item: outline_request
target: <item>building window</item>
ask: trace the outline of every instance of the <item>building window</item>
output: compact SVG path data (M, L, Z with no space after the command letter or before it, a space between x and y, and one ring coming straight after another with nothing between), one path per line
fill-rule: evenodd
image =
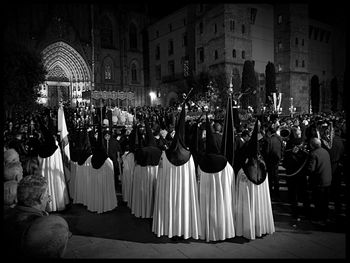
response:
M111 67L108 63L106 66L105 64L104 71L104 76L105 80L111 80L112 78L112 72Z
M320 41L322 42L324 38L325 32L324 30L321 30L320 35Z
M174 61L172 60L173 61L169 61L168 64L168 74L172 76L176 75L175 74L175 72Z
M245 25L242 25L242 34L246 33L245 32Z
M155 59L158 60L160 59L160 46L159 43L156 47L155 55Z
M214 27L214 34L218 33L217 32L217 24L215 22Z
M156 34L157 39L159 36L159 31L157 29Z
M203 24L204 23L200 22L199 27L199 33L202 34L203 34Z
M255 8L251 8L250 20L251 24L255 24L256 15L257 13L257 9Z
M129 34L130 48L133 49L137 49L137 31L136 26L132 23L131 25L130 23Z
M283 20L283 19L282 15L279 15L278 18L278 24L282 24Z
M297 68L298 66L298 60L296 60L295 65Z
M317 28L315 28L314 39L315 40L317 40L319 32L319 29Z
M187 23L187 22L185 18L184 17L183 21L184 27Z
M204 4L199 4L199 13L202 13L204 10Z
M168 45L168 55L172 55L174 53L173 40L169 40Z
M313 31L314 27L313 29L313 26L309 26L309 39L311 39Z
M112 25L108 17L104 17L101 23L101 30L100 35L101 33L101 46L104 47L111 47L113 44L113 34Z
M304 39L302 39L302 46L304 46Z
M295 41L295 45L298 46L298 38L296 38Z
M303 69L305 66L305 62L306 61L302 60L302 65Z
M329 32L327 32L326 35L325 40L327 44L329 42L331 33Z
M322 71L323 76L327 75L326 74L325 70Z
M137 81L137 68L135 64L133 63L131 66L131 71L132 83L136 83Z
M185 33L184 32L183 37L182 46L185 47L187 46L187 34Z
M281 51L283 47L282 43L280 40L278 43L278 51Z
M245 51L242 51L242 59L245 59Z
M161 78L161 65L156 65L155 68L155 75L157 76L155 76L157 80L160 80Z
M218 58L218 52L219 51L215 50L214 55L214 59L217 60Z
M199 63L203 63L204 61L204 50L202 46L201 48L199 48L198 47L197 52L199 59Z
M230 31L233 32L235 28L235 22L232 20L230 20Z
M232 51L232 57L235 58L236 58L236 50L234 48Z
M172 32L172 24L170 24L168 25L169 29L169 32Z

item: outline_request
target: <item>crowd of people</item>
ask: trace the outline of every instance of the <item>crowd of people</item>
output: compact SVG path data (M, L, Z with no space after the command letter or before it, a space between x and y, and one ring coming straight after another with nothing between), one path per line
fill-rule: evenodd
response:
M290 116L270 115L253 115L241 121L236 109L232 109L232 101L220 112L209 112L205 110L193 110L185 102L176 107L130 107L122 109L115 107L91 108L72 108L48 109L40 106L34 111L19 110L6 120L4 128L4 188L5 222L10 226L7 234L12 237L13 246L25 255L44 256L62 256L70 234L68 225L63 218L50 213L66 209L69 203L83 203L91 211L102 213L118 206L116 195L117 187L121 185L123 200L136 217L153 218L152 231L158 236L166 235L171 238L200 238L209 241L223 240L237 236L243 236L250 239L275 232L270 199L280 199L280 189L279 166L285 167L287 175L288 197L295 215L303 213L323 224L328 220L328 207L330 198L334 199L336 211L341 211L340 189L344 174L344 166L346 127L344 112L329 114L309 114ZM59 110L63 111L68 136L64 138ZM68 155L63 149L69 144ZM303 202L303 210L298 206L298 202ZM311 210L311 204L315 204L315 209Z

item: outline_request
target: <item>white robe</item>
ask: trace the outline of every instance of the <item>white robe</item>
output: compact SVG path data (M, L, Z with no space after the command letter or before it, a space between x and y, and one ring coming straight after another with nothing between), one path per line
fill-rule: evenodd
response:
M127 202L128 207L131 207L132 193L133 175L135 166L134 155L133 153L127 152L125 153L124 153L122 157L123 167L121 176L122 188L122 193L123 201Z
M200 196L199 200L201 221L201 239L205 239L207 242L212 241L224 240L226 239L235 237L234 217L235 205L234 199L235 189L235 177L233 169L231 165L228 162L222 171L215 173L209 173L203 172L198 166L198 173L200 180L199 192Z
M42 176L46 178L48 183L48 190L51 197L52 201L48 203L47 210L49 212L61 211L65 209L66 205L70 202L69 199L67 186L64 173L64 169L62 157L61 153L61 149L58 147L54 153L50 156L45 158L39 158L40 165L40 169Z
M188 162L180 166L175 166L169 162L164 151L163 152L159 167L156 188L154 210L153 216L152 231L159 237L166 234L169 237L178 236L182 236L186 239L191 238L198 239L200 235L201 227L198 193L193 157L191 156Z
M113 210L117 205L117 200L114 183L114 179L113 162L108 158L106 159L104 164L99 169L95 169L92 167L91 160L92 156L90 156L85 162L84 164L80 166L78 165L76 170L75 189L75 194L74 203L79 203L87 206L87 209L92 212L102 213L108 211Z
M131 212L137 217L146 218L152 218L153 214L156 183L158 171L158 166L147 166L143 167L139 165L136 165L134 171L134 180L132 190L133 195L132 200Z
M256 237L260 237L265 234L271 234L275 232L274 222L271 202L269 188L268 175L262 184L257 185L249 181L242 168L237 174L236 183L236 201L235 224L236 236L242 236L248 239L255 239Z

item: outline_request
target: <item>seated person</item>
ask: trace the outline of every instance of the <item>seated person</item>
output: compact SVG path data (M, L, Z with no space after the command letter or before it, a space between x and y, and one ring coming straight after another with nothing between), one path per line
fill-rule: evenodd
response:
M25 242L26 234L34 235L29 231L35 219L48 216L48 213L45 211L47 204L52 200L48 193L48 183L44 177L30 175L25 177L19 182L17 190L17 203L15 207L8 209L4 215L4 229L5 239L3 239L8 241L5 245L5 254L12 257L23 258L28 256L28 252L24 249L30 245ZM50 229L42 228L43 233L50 234Z

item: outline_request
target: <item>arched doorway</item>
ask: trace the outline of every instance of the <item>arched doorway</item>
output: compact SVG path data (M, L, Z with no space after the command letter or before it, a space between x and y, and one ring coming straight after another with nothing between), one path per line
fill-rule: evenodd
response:
M41 52L44 66L48 73L47 74L44 86L46 86L46 94L42 94L42 96L46 96L46 105L50 107L57 107L60 100L62 100L73 106L83 103L83 97L82 95L84 91L90 90L91 84L91 71L83 57L71 46L64 42L60 41L49 45Z

